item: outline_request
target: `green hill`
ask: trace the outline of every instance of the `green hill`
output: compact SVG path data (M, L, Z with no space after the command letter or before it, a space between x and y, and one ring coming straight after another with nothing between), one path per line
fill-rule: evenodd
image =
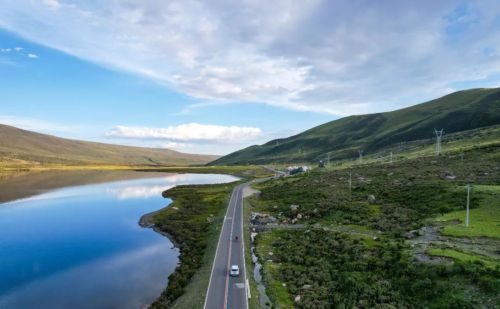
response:
M66 139L24 130L9 126L0 124L0 165L8 166L17 165L49 164L82 165L96 164L103 165L196 165L205 164L217 158L217 156L188 154L182 153L167 149L145 148L115 145Z
M434 100L410 107L390 112L345 117L313 128L292 137L274 140L262 145L251 146L218 159L211 163L215 165L284 163L309 161L313 162L324 158L329 154L332 159L341 159L356 157L358 149L362 149L366 153L373 153L394 144L433 137L433 130L443 128L446 133L451 133L500 124L500 88L486 89L482 88L456 92Z

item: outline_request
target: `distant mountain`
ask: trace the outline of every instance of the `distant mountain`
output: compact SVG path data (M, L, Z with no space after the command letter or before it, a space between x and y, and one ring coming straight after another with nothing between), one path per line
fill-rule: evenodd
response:
M486 89L482 88L456 92L434 100L407 108L389 112L345 117L313 128L292 137L274 140L262 145L251 146L220 158L211 163L215 165L249 164L286 163L292 162L307 161L313 162L324 158L329 152L332 159L342 159L356 156L357 149L362 149L367 153L371 153L393 144L405 141L410 141L432 137L434 128L439 129L443 128L446 133L451 133L483 127L500 124L500 88Z
M80 165L98 164L111 165L202 165L217 158L219 156L187 154L167 149L133 147L66 139L24 130L10 126L0 124L0 163L4 165L35 164L57 164Z

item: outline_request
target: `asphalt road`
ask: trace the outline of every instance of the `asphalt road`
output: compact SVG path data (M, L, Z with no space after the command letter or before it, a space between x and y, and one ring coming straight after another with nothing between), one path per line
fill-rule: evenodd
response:
M247 309L248 305L245 264L244 259L243 217L242 209L243 191L245 184L238 186L233 190L224 221L221 232L212 269L209 285L207 291L204 308L207 309L224 309L228 308L235 309ZM238 265L240 269L240 275L232 278L229 274L231 265ZM238 240L234 240L237 234Z

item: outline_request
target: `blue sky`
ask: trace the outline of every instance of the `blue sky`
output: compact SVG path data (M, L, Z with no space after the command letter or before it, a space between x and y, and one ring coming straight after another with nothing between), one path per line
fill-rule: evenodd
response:
M403 3L399 1L374 2L370 1L251 1L241 6L229 1L213 1L209 7L204 2L191 0L162 3L154 1L112 1L101 3L90 1L48 0L36 1L6 0L0 3L0 122L64 137L141 146L166 147L185 152L223 154L254 144L291 135L342 116L391 110L419 103L459 89L500 86L500 8L494 1L424 1Z

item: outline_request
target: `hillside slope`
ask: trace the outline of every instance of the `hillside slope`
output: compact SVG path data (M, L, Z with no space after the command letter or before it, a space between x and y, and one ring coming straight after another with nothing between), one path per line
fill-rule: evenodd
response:
M371 153L393 144L406 141L410 141L432 137L434 128L439 129L443 128L446 133L452 133L491 125L500 124L500 88L486 89L482 88L456 92L434 100L407 108L390 112L345 117L313 128L292 137L274 140L262 145L249 147L223 157L211 163L217 165L242 164L263 164L308 161L312 162L325 158L328 152L332 159L342 159L356 156L357 149L363 149L365 153Z
M107 144L66 139L20 129L10 126L0 124L0 163L7 165L32 164L57 164L80 165L95 164L118 165L192 165L205 164L217 158L218 156L186 154L167 149L146 148L125 146Z

